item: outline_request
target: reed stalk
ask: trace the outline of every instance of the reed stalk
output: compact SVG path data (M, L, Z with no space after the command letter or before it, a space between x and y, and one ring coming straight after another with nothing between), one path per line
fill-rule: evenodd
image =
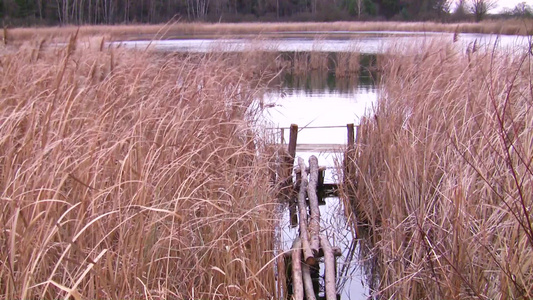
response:
M533 154L533 94L531 88L533 65L529 49L510 49L498 51L479 49L458 50L454 44L443 43L423 46L401 47L388 53L381 63L383 85L375 112L361 121L355 159L356 175L351 180L355 194L349 205L357 217L358 233L366 234L365 257L369 263L372 292L377 298L426 299L530 299L533 282L533 233L531 219L533 173L531 165Z
M276 220L275 192L269 180L268 158L263 153L263 142L254 134L255 110L251 104L256 87L243 79L240 66L220 55L176 55L98 47L87 48L88 44L72 39L66 47L43 48L41 43L0 55L0 198L2 230L0 237L0 298L11 299L57 298L118 299L146 298L183 299L254 299L275 297L276 285L272 263Z

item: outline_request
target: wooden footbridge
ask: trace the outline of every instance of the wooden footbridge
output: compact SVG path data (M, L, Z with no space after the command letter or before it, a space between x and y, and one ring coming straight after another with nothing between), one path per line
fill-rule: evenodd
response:
M336 300L339 296L336 289L336 257L341 255L342 251L338 248L332 247L326 236L320 228L320 214L319 205L324 204L323 198L330 196L337 196L341 183L324 183L325 167L319 167L317 157L311 155L308 166L303 159L299 157L295 166L297 144L298 126L294 124L290 126L290 136L287 148L283 148L280 156L281 168L276 168L277 172L274 176L279 179L280 191L280 197L289 202L290 227L299 227L299 235L295 238L291 250L285 254L284 258L287 282L288 298L298 300L304 299L311 300L319 299ZM349 178L353 168L349 162L353 159L355 151L354 124L346 124L348 140L344 160L343 178ZM324 280L325 296L319 298L320 284L320 261L323 261L324 269ZM310 150L320 152L328 152L323 145L319 148ZM283 142L283 128L282 130L282 146ZM338 151L340 147L333 148Z

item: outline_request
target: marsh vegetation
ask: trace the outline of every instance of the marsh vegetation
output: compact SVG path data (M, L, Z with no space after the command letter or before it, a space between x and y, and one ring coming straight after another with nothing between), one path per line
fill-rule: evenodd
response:
M219 55L178 55L103 48L96 43L94 48L85 48L72 39L66 47L26 47L1 55L0 149L1 237L0 297L8 299L55 298L92 298L133 299L141 297L171 299L220 298L272 298L276 292L272 260L275 247L276 203L274 190L269 180L264 144L253 131L256 113L251 104L256 87L243 79L243 73L253 67L249 60L241 57L242 64Z
M532 84L533 58L531 48L496 51L490 48L478 49L474 45L462 52L448 43L435 43L425 47L389 52L381 62L382 74L381 93L374 113L361 121L357 150L358 156L353 163L357 171L352 180L350 205L361 241L361 252L375 298L436 299L528 299L532 297L533 275L532 189L533 93Z
M10 31L13 43L2 47L0 60L0 198L2 230L0 237L0 298L67 298L282 299L285 291L280 273L281 250L278 229L281 207L275 182L271 182L271 168L277 152L260 116L266 106L255 100L283 77L287 86L348 91L365 75L366 85L378 84L379 98L375 109L360 123L354 167L357 171L345 190L346 218L358 238L360 254L373 298L451 299L474 298L531 298L533 237L531 214L533 98L531 49L488 49L472 43L466 51L450 41L390 49L383 55L365 55L358 51L331 53L317 51L288 53L258 50L253 44L240 53L162 53L146 48L134 50L105 43L111 39L132 34L118 26L105 37L91 35L106 28L83 27L78 30L62 28L71 38L35 39L24 29Z

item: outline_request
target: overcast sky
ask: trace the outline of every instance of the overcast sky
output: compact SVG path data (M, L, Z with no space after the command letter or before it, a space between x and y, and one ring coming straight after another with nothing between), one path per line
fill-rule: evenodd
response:
M522 2L524 2L529 5L531 5L533 4L533 0L499 0L495 2L497 2L498 8L495 9L497 12L507 8L513 8L518 4Z
M511 9L515 7L518 3L524 2L529 5L532 6L533 6L533 0L497 0L496 3L497 3L497 7L491 11L496 13L501 11L505 9ZM453 1L456 2L457 2L457 0Z

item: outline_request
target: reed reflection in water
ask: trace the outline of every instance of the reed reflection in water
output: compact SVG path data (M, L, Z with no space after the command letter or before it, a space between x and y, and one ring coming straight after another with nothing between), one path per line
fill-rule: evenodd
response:
M275 128L287 128L293 123L299 125L297 156L307 161L312 154L319 158L319 165L327 167L325 183L337 183L343 178L336 166L342 164L341 151L347 142L346 123L358 123L359 118L370 109L377 99L376 82L379 78L375 67L377 59L375 55L356 55L359 61L357 73L338 72L336 68L339 64L337 54L327 54L328 62L327 68L315 63L315 67L304 72L295 63L304 64L309 69L311 65L311 54L302 53L283 54L287 62L278 78L260 100L266 108L264 116ZM336 197L325 198L325 204L320 207L321 215L321 231L326 234L333 245L341 249L343 255L337 259L337 288L342 299L367 299L369 292L362 269L363 262L358 259L359 247L354 228L347 219L342 201ZM298 229L290 227L289 211L285 211L280 226L280 232L282 243L282 250L290 250L293 240L298 236ZM281 138L281 129L274 133L278 138L278 142L289 141L289 130L285 129ZM349 60L345 55L342 59ZM323 276L323 265L321 271Z

